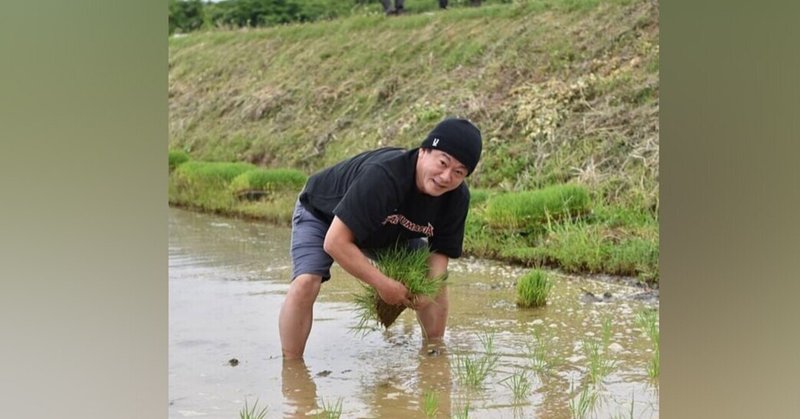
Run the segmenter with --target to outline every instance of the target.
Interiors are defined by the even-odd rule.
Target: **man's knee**
[[[288,294],[295,302],[308,304],[314,302],[320,290],[322,280],[320,276],[311,274],[301,274],[292,281]]]

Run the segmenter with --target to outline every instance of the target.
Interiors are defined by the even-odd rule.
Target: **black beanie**
[[[482,140],[480,132],[478,128],[466,119],[450,118],[441,122],[430,132],[425,140],[421,144],[420,148],[437,149],[447,153],[452,156],[465,166],[468,170],[468,175],[472,173],[479,162],[482,149]]]

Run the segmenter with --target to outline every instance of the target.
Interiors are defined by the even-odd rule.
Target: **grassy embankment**
[[[449,115],[467,116],[483,130],[485,151],[479,169],[467,180],[474,192],[465,245],[467,253],[537,266],[555,266],[569,272],[635,275],[654,285],[658,280],[658,119],[659,103],[658,8],[651,0],[536,0],[387,18],[375,15],[353,16],[337,20],[256,30],[195,33],[169,39],[169,148],[187,153],[192,164],[179,164],[170,176],[170,203],[287,224],[301,177],[358,152],[384,145],[415,147],[438,120]],[[255,169],[273,177],[269,193],[257,193],[259,180],[233,180]],[[502,209],[537,207],[536,214],[506,211]],[[572,203],[551,205],[554,194]],[[205,168],[212,161],[238,164]],[[270,169],[295,169],[277,176]]]

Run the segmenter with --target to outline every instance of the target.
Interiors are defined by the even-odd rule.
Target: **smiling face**
[[[468,169],[456,159],[447,153],[439,150],[424,148],[420,147],[416,167],[416,183],[418,190],[422,193],[436,197],[453,190],[461,184],[468,173]]]

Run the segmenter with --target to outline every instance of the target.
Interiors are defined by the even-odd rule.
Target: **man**
[[[469,192],[464,180],[475,168],[480,158],[482,143],[480,131],[468,120],[452,118],[440,122],[417,149],[383,148],[362,153],[312,175],[298,199],[292,221],[291,255],[293,262],[293,278],[279,317],[279,329],[284,359],[302,358],[313,320],[313,306],[322,284],[330,278],[330,268],[334,260],[346,271],[374,288],[385,302],[392,305],[402,304],[415,310],[424,335],[429,340],[438,340],[444,335],[448,312],[448,300],[446,287],[434,298],[416,298],[412,301],[407,289],[403,284],[382,274],[369,260],[363,252],[395,245],[399,240],[417,244],[424,236],[431,253],[428,262],[429,276],[436,277],[447,272],[448,260],[461,256],[465,222],[469,206]]]

